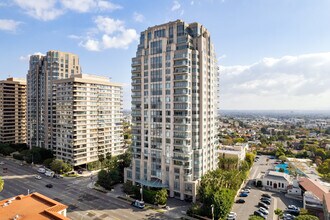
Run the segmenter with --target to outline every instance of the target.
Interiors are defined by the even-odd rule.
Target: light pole
[[[143,201],[143,188],[142,183],[140,188],[141,198],[142,203]]]
[[[215,205],[211,204],[211,210],[212,216],[212,220],[214,220],[214,206]]]

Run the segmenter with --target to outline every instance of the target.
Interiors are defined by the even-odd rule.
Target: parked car
[[[266,203],[264,204],[270,205],[271,204],[271,200],[266,198],[261,198],[261,202]]]
[[[46,184],[45,186],[48,188],[52,188],[54,186],[51,184]]]
[[[249,186],[245,186],[244,190],[245,189],[251,190],[251,187]]]
[[[39,175],[35,175],[35,179],[41,180],[43,178]]]
[[[268,215],[269,214],[268,210],[262,207],[260,207],[259,210],[261,212],[265,215]]]
[[[237,216],[238,215],[234,212],[230,212],[227,217],[227,220],[236,220]]]
[[[240,193],[240,195],[238,196],[243,197],[247,197],[248,195],[248,193]]]
[[[145,206],[144,202],[139,200],[136,200],[134,201],[130,204],[138,208],[143,209]]]
[[[0,163],[0,165],[4,165],[5,164],[2,160]]]
[[[267,215],[265,215],[261,212],[257,210],[257,211],[254,212],[254,215],[262,217],[262,218],[267,219]]]
[[[259,202],[258,205],[258,207],[262,207],[268,210],[269,209],[268,205],[262,202]]]
[[[299,210],[300,210],[300,208],[294,205],[290,205],[289,204],[288,209]]]
[[[82,174],[83,172],[83,170],[78,170],[78,174]]]
[[[270,198],[272,197],[268,194],[262,194],[262,197],[269,198]]]
[[[292,215],[295,215],[296,216],[300,214],[300,210],[292,209],[287,209],[286,212]]]
[[[249,189],[245,189],[240,192],[244,193],[250,193],[250,190]]]
[[[284,213],[283,216],[283,220],[292,220],[296,217],[288,213]]]
[[[243,199],[240,199],[236,200],[236,203],[245,203],[245,200]]]

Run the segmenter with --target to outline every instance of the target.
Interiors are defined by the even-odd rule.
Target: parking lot
[[[247,220],[251,214],[253,216],[254,211],[258,210],[258,204],[260,201],[261,195],[265,193],[271,195],[271,203],[269,207],[269,214],[267,218],[268,220],[274,219],[274,220],[278,217],[274,214],[274,210],[278,208],[282,210],[286,209],[288,205],[295,205],[302,208],[302,202],[292,199],[285,197],[284,193],[265,191],[260,188],[255,187],[253,184],[253,179],[260,173],[265,172],[269,169],[273,168],[275,160],[270,159],[267,161],[268,156],[258,156],[260,157],[259,161],[255,162],[251,170],[250,174],[249,179],[245,185],[251,187],[250,193],[249,193],[248,197],[237,197],[236,200],[241,198],[245,200],[245,204],[240,204],[234,203],[232,210],[233,212],[237,213],[237,220]]]

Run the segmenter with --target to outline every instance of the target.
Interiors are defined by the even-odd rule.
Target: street
[[[6,164],[0,166],[0,175],[4,179],[5,183],[3,191],[0,194],[0,200],[12,197],[17,195],[38,192],[68,206],[68,210],[67,216],[72,219],[86,220],[90,219],[97,220],[108,220],[112,219],[116,220],[121,219],[170,219],[163,214],[150,209],[143,209],[143,210],[133,207],[127,202],[113,196],[88,188],[87,186],[91,181],[90,177],[68,178],[63,178],[59,179],[48,177],[43,174],[39,174],[36,167],[32,167],[29,165],[25,165],[21,166],[18,161],[1,157],[0,160]],[[49,183],[53,184],[53,188],[48,188],[44,186]],[[41,180],[35,179],[36,174],[40,175],[43,178]],[[7,168],[7,172],[5,174],[3,168]]]

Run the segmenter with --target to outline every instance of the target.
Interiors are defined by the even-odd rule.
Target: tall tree
[[[0,175],[0,192],[3,190],[4,186],[4,179],[3,181]]]

